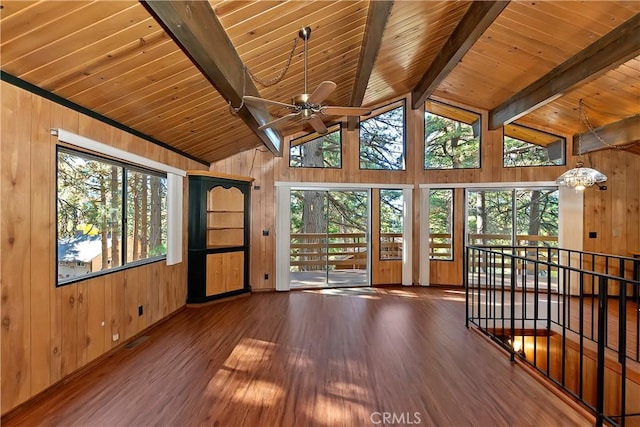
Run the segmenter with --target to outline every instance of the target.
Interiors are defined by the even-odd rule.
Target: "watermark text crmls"
[[[379,412],[377,411],[370,414],[370,420],[372,424],[377,425],[417,425],[422,423],[421,412],[397,412],[383,411]]]

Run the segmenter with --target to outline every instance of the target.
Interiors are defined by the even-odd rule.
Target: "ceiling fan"
[[[336,89],[337,85],[331,81],[324,81],[317,87],[313,93],[309,94],[307,88],[308,50],[308,42],[311,32],[311,28],[305,27],[299,31],[298,35],[304,42],[304,93],[298,95],[292,98],[291,104],[276,101],[252,96],[243,96],[243,101],[248,104],[257,106],[265,104],[283,108],[292,112],[262,125],[258,129],[262,130],[266,128],[270,128],[293,119],[300,118],[310,124],[317,133],[322,134],[327,133],[327,128],[321,117],[323,115],[348,116],[353,116],[357,117],[371,113],[371,109],[355,107],[326,106],[321,103]]]

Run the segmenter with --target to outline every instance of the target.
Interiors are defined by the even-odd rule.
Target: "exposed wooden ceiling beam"
[[[587,132],[573,136],[573,152],[583,154],[609,148],[612,146],[620,148],[632,144],[640,142],[640,115],[635,115],[625,119],[594,129],[594,132],[587,131]],[[601,142],[598,137],[604,141],[606,145]]]
[[[473,1],[461,20],[420,80],[412,91],[412,109],[420,109],[426,100],[454,68],[468,51],[484,32],[499,15],[509,2],[505,1]]]
[[[250,78],[243,81],[244,65],[208,1],[162,0],[148,0],[141,2],[179,45],[223,97],[234,106],[241,106],[244,85],[246,84],[244,95],[261,96]],[[282,135],[276,130],[269,129],[259,130],[259,126],[270,121],[272,117],[266,107],[253,107],[249,110],[246,105],[237,113],[242,119],[275,155],[280,156],[283,143]]]
[[[385,27],[394,1],[382,1],[370,0],[369,5],[366,27],[362,45],[357,69],[356,80],[350,101],[350,106],[355,107],[361,106],[363,101],[374,64],[380,48]],[[358,121],[358,117],[349,117],[348,122],[348,130],[354,130]]]
[[[489,112],[489,129],[497,129],[556,99],[578,85],[583,84],[635,57],[640,54],[640,13],[636,15],[557,67],[533,83],[511,97]]]

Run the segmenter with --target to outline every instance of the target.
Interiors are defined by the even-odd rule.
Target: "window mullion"
[[[123,179],[122,180],[122,198],[121,203],[122,207],[121,218],[121,223],[122,235],[121,242],[122,248],[120,256],[121,257],[120,264],[124,266],[127,262],[128,240],[127,217],[128,207],[127,203],[128,199],[128,170],[123,167],[122,172]]]

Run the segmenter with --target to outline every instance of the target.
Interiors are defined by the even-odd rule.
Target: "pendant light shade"
[[[576,164],[576,167],[567,171],[557,178],[556,182],[557,184],[566,186],[580,191],[597,183],[603,182],[607,180],[607,176],[594,169],[583,166],[583,162],[579,160]]]
[[[607,176],[597,170],[584,166],[582,159],[582,134],[578,135],[578,160],[575,167],[565,172],[554,181],[559,185],[563,185],[576,190],[581,191],[590,186],[603,182],[607,180]],[[595,131],[589,119],[586,114],[582,98],[579,103],[579,121],[585,124],[589,132],[595,135],[597,139],[605,145],[610,145],[605,143]]]

